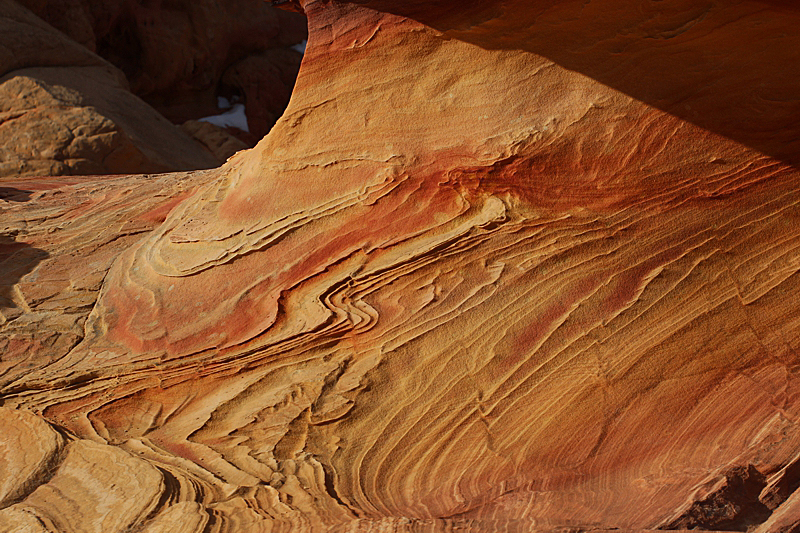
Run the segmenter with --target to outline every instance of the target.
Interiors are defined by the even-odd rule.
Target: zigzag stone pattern
[[[288,110],[256,148],[237,154],[219,169],[154,176],[4,179],[3,185],[32,195],[2,211],[3,232],[12,240],[1,265],[14,275],[5,303],[0,373],[0,531],[69,533],[350,531],[723,530],[793,531],[799,520],[800,380],[800,195],[797,188],[800,79],[792,68],[800,57],[800,10],[789,2],[757,0],[403,2],[299,0],[310,22],[307,51]]]

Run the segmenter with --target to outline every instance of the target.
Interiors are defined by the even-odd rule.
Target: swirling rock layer
[[[4,183],[16,204],[3,213],[7,237],[3,375],[3,408],[22,413],[11,431],[54,435],[51,445],[3,459],[20,473],[8,484],[7,519],[55,531],[477,531],[523,531],[557,529],[679,529],[784,531],[797,512],[798,386],[800,200],[796,152],[800,82],[790,69],[800,51],[800,13],[791,3],[758,1],[567,2],[327,2],[301,1],[309,20],[311,40],[289,108],[265,140],[218,170],[158,177],[81,180],[59,186],[35,179]],[[136,501],[118,501],[115,491],[91,492],[115,478]],[[58,488],[80,478],[74,502]],[[61,465],[46,477],[40,464]]]

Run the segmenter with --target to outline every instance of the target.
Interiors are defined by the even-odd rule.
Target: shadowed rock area
[[[171,121],[178,124],[205,116],[217,114],[217,96],[240,96],[246,103],[251,132],[259,139],[266,134],[285,108],[299,68],[301,54],[289,48],[307,37],[305,17],[273,8],[267,2],[252,0],[175,0],[169,1],[123,0],[17,0],[44,20],[90,50],[102,56],[124,72],[134,93],[146,101]]]
[[[263,141],[216,169],[155,175],[47,178],[5,177],[0,231],[41,254],[7,278],[16,306],[0,333],[0,532],[419,532],[638,531],[674,530],[794,532],[800,520],[800,379],[800,198],[794,133],[800,104],[800,79],[789,70],[800,47],[800,13],[791,3],[755,0],[594,2],[498,0],[467,2],[293,0],[281,3],[308,15],[309,42],[289,106]]]
[[[0,11],[0,176],[125,174],[209,168],[220,165],[236,152],[250,147],[270,129],[287,104],[302,55],[289,47],[306,37],[305,18],[255,1],[161,3],[136,0],[115,2],[27,0],[1,0]],[[221,95],[246,104],[247,132],[195,121],[224,112],[217,106]]]

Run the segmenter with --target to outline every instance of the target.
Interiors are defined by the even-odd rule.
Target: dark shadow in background
[[[28,201],[33,193],[30,191],[24,190],[8,187],[4,187],[0,186],[0,201],[4,200],[8,202],[24,202]],[[0,207],[2,207],[1,203]]]
[[[522,49],[542,56],[569,70],[576,71],[649,105],[800,168],[800,2],[793,0],[584,0],[348,0],[352,3],[414,19],[444,33],[447,37],[471,43],[486,49]]]
[[[17,240],[18,234],[17,230],[0,233],[0,309],[13,309],[17,307],[13,297],[13,287],[27,274],[31,272],[42,261],[50,255],[45,251],[34,247],[27,243]],[[29,200],[32,192],[8,187],[0,187],[0,212],[5,202],[24,202]]]

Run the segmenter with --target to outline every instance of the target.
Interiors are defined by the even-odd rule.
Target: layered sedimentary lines
[[[712,50],[766,24],[782,31],[767,51],[778,56],[800,37],[784,24],[797,13],[781,4],[742,1],[697,11],[676,0],[658,6],[643,2],[632,19],[596,15],[597,28],[585,25],[577,2],[491,2],[481,7],[376,3],[304,2],[310,29],[309,46],[288,112],[255,150],[239,154],[218,170],[147,178],[81,179],[67,185],[36,178],[3,184],[18,204],[4,210],[3,363],[3,462],[12,474],[0,480],[0,512],[13,527],[42,531],[522,531],[561,528],[779,530],[797,516],[797,372],[800,209],[795,162],[783,147],[733,127],[753,110],[732,108],[728,120],[706,98],[702,79],[658,93],[659,85],[680,71],[611,84],[615,70],[646,57],[665,65],[705,46]],[[761,94],[739,62],[713,62],[728,101]],[[775,125],[796,114],[797,102],[788,97],[768,109]],[[605,61],[606,72],[573,61],[576,48]],[[561,55],[545,35],[575,34]],[[20,435],[36,435],[37,446],[19,451]]]

